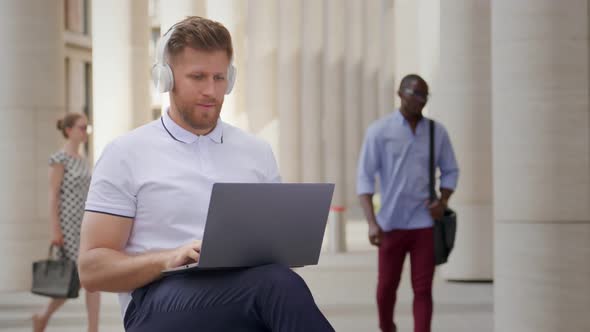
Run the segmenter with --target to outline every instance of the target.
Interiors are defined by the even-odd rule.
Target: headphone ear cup
[[[171,69],[167,64],[165,65],[159,64],[155,64],[152,69],[152,79],[155,86],[158,92],[162,93],[167,92],[172,90],[173,86],[173,75]]]
[[[228,82],[228,84],[225,93],[226,95],[230,94],[233,88],[235,82],[237,71],[234,65],[232,64],[230,64],[228,70],[227,78]]]
[[[170,66],[167,64],[163,66],[164,72],[164,73],[161,78],[164,89],[165,90],[161,92],[168,92],[172,90],[174,85],[174,80],[173,73]]]
[[[161,72],[161,65],[159,64],[155,64],[152,66],[151,75],[153,84],[157,91],[160,92],[161,88],[160,80]]]

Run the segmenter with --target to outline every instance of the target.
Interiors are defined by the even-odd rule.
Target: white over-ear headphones
[[[155,56],[155,62],[152,68],[152,79],[157,90],[161,93],[171,91],[174,85],[174,79],[172,70],[168,63],[166,58],[167,46],[169,40],[175,30],[175,26],[172,26],[161,38],[156,49]],[[227,73],[227,80],[228,84],[225,93],[227,96],[232,90],[235,82],[236,74],[236,69],[233,63],[233,59],[230,59],[230,62]]]

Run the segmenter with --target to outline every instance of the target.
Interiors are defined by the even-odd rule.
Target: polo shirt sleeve
[[[266,170],[266,177],[265,181],[268,183],[278,183],[282,182],[280,172],[274,154],[270,145],[266,144],[265,154],[266,154],[265,162]]]
[[[132,169],[129,154],[126,153],[113,142],[106,146],[94,169],[86,203],[85,211],[88,211],[109,214],[129,218],[135,218],[137,203],[136,187],[134,183]]]

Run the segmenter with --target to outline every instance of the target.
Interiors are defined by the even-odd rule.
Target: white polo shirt
[[[258,138],[219,120],[214,130],[206,136],[197,136],[177,125],[166,113],[163,117],[139,128],[111,142],[104,150],[95,167],[86,204],[85,210],[133,218],[133,227],[125,249],[127,253],[134,254],[179,247],[192,241],[202,239],[213,184],[217,182],[244,182],[248,183],[281,182],[279,171],[270,145]],[[123,315],[131,299],[130,293],[121,293],[119,296]]]

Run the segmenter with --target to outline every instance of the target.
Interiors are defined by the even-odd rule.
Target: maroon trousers
[[[404,261],[407,253],[410,254],[412,288],[414,293],[413,307],[414,327],[414,332],[430,332],[433,307],[432,296],[432,283],[435,269],[434,256],[433,228],[424,228],[411,230],[395,230],[383,233],[378,253],[378,274],[377,297],[379,320],[381,331],[390,332],[396,331],[393,314],[396,300],[396,294],[399,284]]]

